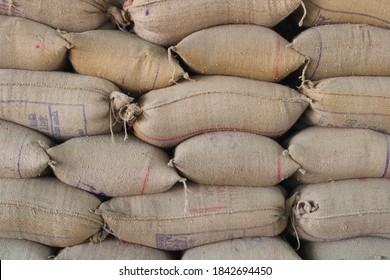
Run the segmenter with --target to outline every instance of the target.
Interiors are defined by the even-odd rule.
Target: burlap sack
[[[32,178],[47,174],[48,170],[48,164],[49,158],[45,151],[44,147],[50,147],[56,144],[48,138],[30,129],[10,122],[0,120],[0,178]]]
[[[315,183],[346,179],[361,178],[381,178],[390,177],[389,167],[390,149],[390,137],[389,135],[365,129],[346,129],[313,127],[302,131],[288,140],[288,150],[292,158],[301,165],[304,172],[297,172],[294,177],[301,183]]]
[[[223,185],[263,187],[275,185],[291,175],[299,168],[299,165],[291,159],[286,151],[275,141],[266,137],[249,133],[229,131],[202,134],[191,138],[179,144],[175,149],[174,158],[171,163],[187,178],[197,183],[209,185]]]
[[[64,40],[51,28],[42,24],[29,20],[21,18],[0,15],[0,68],[24,69],[31,70],[44,70],[46,71],[63,69],[67,61],[67,49],[68,43]]]
[[[304,242],[301,246],[301,248],[298,253],[303,259],[310,260],[386,260],[390,260],[390,240],[386,238],[374,237],[358,237],[360,238],[344,239],[346,240],[323,242]]]
[[[181,186],[177,186],[164,193],[139,196],[114,198],[102,204],[96,212],[101,215],[115,236],[122,240],[169,251],[182,250],[209,243],[235,238],[259,236],[275,236],[279,234],[286,228],[287,218],[285,211],[285,202],[282,190],[277,187],[254,188],[242,187],[225,187],[203,186],[190,183],[186,189]]]
[[[299,260],[301,259],[290,245],[278,237],[255,237],[253,238],[244,238],[218,242],[197,247],[185,251],[181,260]]]
[[[390,94],[388,89],[390,88],[390,77],[342,77],[326,79],[316,82],[307,82],[302,85],[301,91],[312,100],[310,107],[306,112],[304,116],[305,121],[312,125],[330,127],[357,128],[366,128],[379,131],[390,134]]]
[[[307,10],[307,14],[303,22],[304,26],[309,26],[329,24],[340,23],[364,23],[386,28],[390,28],[390,6],[388,0],[377,0],[373,2],[369,1],[353,0],[346,1],[334,0],[303,0]]]
[[[47,260],[55,253],[54,249],[39,243],[34,242],[26,240],[12,239],[4,238],[0,238],[0,259],[3,260]]]
[[[312,241],[331,241],[364,236],[376,236],[390,238],[390,179],[350,179],[352,180],[337,181],[329,183],[323,183],[308,185],[300,188],[287,202],[288,208],[291,208],[291,216],[292,225],[289,229],[301,239]]]
[[[94,240],[100,240],[106,236],[101,230],[103,223],[101,217],[93,213],[100,204],[100,200],[93,195],[81,190],[68,186],[56,179],[52,178],[42,178],[40,179],[0,179],[0,237],[18,239],[25,239],[38,242],[49,246],[58,247],[65,247],[75,245],[83,242],[90,238]]]
[[[61,36],[73,45],[69,54],[69,58],[76,72],[82,74],[94,76],[110,80],[123,89],[129,91],[136,93],[142,93],[159,88],[167,87],[184,76],[188,76],[173,57],[168,61],[168,54],[166,49],[148,42],[135,35],[113,30],[98,30],[81,33],[72,33],[60,32]]]
[[[310,58],[310,62],[304,76],[310,80],[317,80],[334,77],[345,76],[390,76],[390,57],[388,49],[390,42],[390,31],[388,30],[368,25],[350,24],[340,24],[336,25],[327,25],[311,28],[301,33],[293,40],[292,47],[301,54]]]
[[[47,150],[48,155],[52,161],[51,165],[56,176],[66,184],[86,190],[90,192],[112,197],[117,196],[124,196],[163,192],[169,189],[177,182],[181,179],[174,168],[168,166],[169,158],[167,154],[162,150],[138,140],[135,136],[131,136],[124,142],[124,135],[116,135],[113,143],[109,134],[102,136],[98,136],[75,138]]]
[[[118,88],[109,81],[93,77],[61,72],[49,72],[14,70],[0,70],[0,118],[26,126],[38,131],[54,139],[61,141],[75,137],[110,133],[110,114],[115,113],[114,118],[120,120],[116,115],[121,106],[130,103],[131,98],[117,92]],[[118,124],[112,128],[115,132],[120,130],[122,125]]]
[[[121,241],[114,238],[108,238],[100,243],[87,243],[65,248],[56,256],[55,260],[172,260],[173,256],[168,252],[161,251],[156,249],[132,243]]]
[[[275,25],[290,14],[299,6],[301,1],[296,0],[214,0],[211,5],[210,0],[199,0],[195,1],[181,0],[158,0],[154,1],[146,0],[128,0],[124,5],[124,9],[129,12],[134,23],[134,30],[140,37],[157,44],[165,46],[171,46],[176,44],[184,38],[194,32],[212,26],[227,24],[253,24],[270,27]]]
[[[142,96],[138,101],[140,107],[134,106],[128,109],[123,119],[129,119],[131,124],[135,122],[134,127],[135,135],[147,142],[160,147],[172,147],[192,136],[202,133],[223,130],[229,130],[249,132],[262,135],[276,137],[286,132],[299,117],[308,105],[308,99],[290,88],[276,84],[235,77],[215,76],[201,76],[193,78],[197,81],[187,81],[171,87],[152,91]]]
[[[177,46],[170,48],[176,52],[193,71],[200,74],[225,75],[235,76],[273,82],[279,81],[302,65],[306,61],[304,57],[294,50],[287,46],[290,43],[273,30],[259,26],[251,25],[232,24],[214,27],[202,30],[192,34],[185,38]]]

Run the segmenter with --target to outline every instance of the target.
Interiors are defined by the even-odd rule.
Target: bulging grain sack
[[[67,51],[68,43],[58,35],[54,29],[39,23],[29,20],[21,18],[0,15],[0,68],[36,70],[43,70],[47,71],[64,69],[67,63]]]
[[[160,147],[172,147],[192,136],[207,132],[227,130],[241,131],[275,137],[282,135],[293,125],[308,105],[308,99],[290,88],[277,84],[235,77],[217,76],[201,76],[193,78],[197,81],[187,81],[171,87],[152,91],[142,96],[138,101],[139,107],[135,104],[122,112],[122,119],[129,120],[130,125],[134,123],[134,132],[136,136],[147,142]]]
[[[56,250],[50,247],[34,242],[27,240],[16,239],[0,238],[0,259],[3,260],[47,260],[52,257]]]
[[[390,238],[390,226],[389,222],[390,216],[390,179],[352,179],[350,180],[338,181],[327,183],[323,183],[308,185],[301,187],[287,202],[289,209],[291,206],[291,219],[293,226],[290,227],[290,231],[297,235],[299,239],[314,241],[331,241],[364,236],[374,236]]]
[[[243,187],[227,187],[205,186],[189,183],[188,188],[177,186],[166,192],[159,194],[153,194],[138,196],[114,198],[102,204],[96,212],[101,215],[114,235],[123,240],[156,248],[163,250],[174,251],[182,250],[209,243],[235,238],[259,236],[275,236],[281,233],[285,228],[288,220],[285,211],[284,192],[278,187],[253,188]]]
[[[354,238],[337,241],[321,242],[304,242],[301,246],[301,248],[298,253],[305,260],[390,260],[390,240],[386,238],[374,237],[357,237],[359,238]]]
[[[75,138],[55,147],[48,149],[47,152],[51,160],[51,165],[56,176],[61,180],[69,185],[86,190],[90,192],[112,197],[117,196],[124,196],[163,192],[169,189],[177,182],[181,179],[174,168],[168,166],[169,158],[167,154],[161,149],[145,143],[133,136],[129,136],[127,140],[123,141],[125,135],[116,135],[113,142],[109,134],[108,135],[98,136]]]
[[[172,260],[173,258],[170,253],[140,245],[119,240],[112,238],[108,238],[100,243],[87,243],[65,248],[56,256],[55,260]]]
[[[124,5],[124,9],[130,14],[131,18],[134,22],[134,30],[140,37],[157,44],[165,46],[171,46],[176,44],[181,40],[190,34],[202,29],[213,26],[227,24],[252,24],[270,27],[275,25],[295,10],[300,4],[301,0],[214,0],[211,5],[209,0],[187,1],[189,0],[159,0],[155,1],[145,0],[128,0]]]
[[[228,240],[205,245],[190,249],[184,252],[182,260],[300,260],[301,258],[297,255],[292,247],[288,243],[277,237],[255,237],[253,238],[245,238]]]
[[[349,129],[327,128],[313,127],[302,131],[288,140],[288,150],[291,156],[302,168],[306,172],[297,172],[294,177],[301,183],[317,183],[337,180],[359,178],[381,178],[390,177],[389,165],[390,153],[390,135],[385,134],[365,129]]]
[[[302,65],[306,58],[288,46],[290,43],[274,31],[264,27],[253,25],[232,24],[208,28],[194,33],[185,38],[177,45],[170,49],[176,52],[192,70],[199,74],[228,75],[273,82],[279,81]]]
[[[47,174],[49,170],[48,165],[49,158],[45,151],[45,147],[50,147],[56,144],[53,141],[37,132],[28,128],[9,122],[0,120],[0,178],[32,178]]]
[[[148,42],[140,38],[136,35],[113,30],[98,30],[81,33],[72,33],[60,32],[61,36],[74,46],[69,50],[69,58],[76,72],[82,74],[94,76],[112,81],[122,89],[136,93],[142,93],[159,88],[167,87],[184,76],[188,76],[173,57],[168,61],[168,53],[166,49]]]
[[[366,128],[390,134],[390,77],[356,77],[345,77],[325,79],[317,82],[306,81],[302,86],[302,92],[311,99],[310,108],[306,112],[304,116],[305,121],[312,125],[330,127],[357,128]]]
[[[96,240],[102,240],[106,235],[101,229],[103,225],[102,218],[94,213],[101,201],[93,195],[86,192],[67,185],[54,178],[41,178],[39,179],[0,179],[0,237],[6,238],[25,239],[41,243],[49,246],[58,247],[66,247],[82,243],[89,239]]]
[[[122,126],[119,121],[118,112],[122,106],[129,104],[132,99],[118,92],[118,87],[108,81],[93,77],[61,72],[50,72],[15,70],[0,70],[0,118],[26,126],[38,131],[56,140],[62,141],[76,137],[110,133],[111,129],[115,132],[120,130]],[[114,123],[114,119],[117,120],[115,126],[111,127]],[[110,124],[110,114],[113,114],[112,119]]]
[[[309,26],[339,23],[364,23],[386,28],[390,28],[390,8],[388,0],[378,0],[374,2],[357,0],[342,1],[338,0],[303,0],[306,7],[307,13],[303,22],[304,26]]]
[[[327,25],[311,28],[301,33],[294,39],[291,47],[303,55],[309,57],[310,61],[304,76],[310,80],[317,80],[334,77],[345,76],[390,76],[390,57],[388,47],[390,43],[390,30],[367,25],[351,24],[339,24],[337,25]]]
[[[170,162],[187,178],[197,183],[209,185],[223,185],[263,187],[275,185],[291,175],[299,168],[299,165],[290,158],[287,152],[275,141],[263,136],[249,133],[229,131],[223,131],[203,134],[193,137],[179,144],[175,149],[174,159]]]

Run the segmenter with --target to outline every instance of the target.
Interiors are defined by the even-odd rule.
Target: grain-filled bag
[[[301,257],[306,260],[390,260],[390,239],[377,237],[359,237],[357,238],[346,239],[338,241],[318,242],[304,242],[298,252]]]
[[[256,237],[252,238],[248,238],[236,239],[218,242],[197,247],[185,251],[181,260],[300,260],[301,258],[297,255],[292,247],[288,243],[277,237]]]
[[[58,247],[66,247],[82,243],[89,239],[97,241],[105,237],[105,233],[101,231],[103,224],[101,217],[93,213],[101,202],[94,195],[67,185],[54,178],[41,178],[37,179],[0,179],[0,237],[18,239],[25,239],[41,243],[49,246]]]
[[[39,70],[51,71],[52,70],[61,70],[66,66],[67,58],[67,51],[68,43],[58,35],[54,29],[39,23],[26,19],[16,17],[4,16],[0,15],[0,68],[5,69],[9,68],[16,69]]]
[[[337,180],[359,178],[381,178],[390,177],[389,167],[390,151],[390,135],[384,134],[366,129],[330,128],[312,127],[298,133],[288,140],[288,151],[293,160],[299,163],[304,172],[297,172],[294,177],[301,183],[317,183]]]
[[[170,162],[187,178],[197,183],[209,185],[252,186],[262,187],[275,185],[291,175],[298,170],[299,165],[290,158],[287,151],[282,148],[276,141],[263,136],[250,133],[229,131],[221,131],[198,135],[187,140],[179,144],[175,149],[174,159]]]
[[[121,13],[117,7],[111,6],[113,1],[107,0],[70,0],[64,1],[42,0],[0,0],[0,14],[5,15],[27,18],[44,24],[54,28],[72,32],[80,32],[97,29],[106,24],[110,19],[114,22],[121,25],[126,25],[128,22],[127,16]]]
[[[114,114],[113,118],[118,119],[117,114],[121,106],[129,103],[132,99],[118,92],[119,88],[109,81],[93,77],[68,73],[18,70],[0,70],[0,118],[26,126],[38,131],[54,139],[61,141],[76,137],[110,133],[114,121],[110,122],[110,114]],[[121,130],[121,126],[118,122],[112,129],[116,131]]]
[[[294,39],[291,47],[303,55],[309,57],[310,61],[304,75],[308,80],[317,80],[334,77],[345,76],[390,76],[390,52],[388,48],[390,41],[390,30],[363,24],[338,24],[336,25],[325,25],[308,29],[300,34]]]
[[[55,145],[54,142],[45,136],[33,130],[17,124],[0,120],[0,178],[32,178],[47,174],[49,158],[45,151],[45,148]]]
[[[113,142],[110,135],[98,136],[84,137],[71,139],[64,143],[46,150],[51,160],[50,164],[53,169],[55,176],[67,184],[86,190],[90,192],[112,197],[117,196],[124,196],[163,192],[169,189],[177,182],[181,179],[174,168],[168,166],[169,157],[163,150],[143,142],[132,135],[124,142],[124,135],[116,135]]]
[[[165,46],[171,46],[176,44],[181,40],[190,34],[202,29],[213,26],[227,24],[252,24],[270,27],[275,25],[295,10],[300,4],[301,0],[215,0],[211,3],[207,0],[187,1],[189,0],[128,0],[124,5],[124,9],[130,14],[131,18],[134,22],[134,30],[140,37],[157,44]]]
[[[301,91],[312,100],[310,107],[306,112],[304,116],[305,121],[312,125],[330,127],[362,128],[366,128],[383,132],[390,134],[390,77],[365,77],[349,77],[331,78],[313,82],[307,81],[302,86]]]
[[[0,259],[3,260],[47,260],[52,257],[56,250],[50,247],[34,242],[27,240],[18,239],[0,238]]]
[[[209,243],[235,238],[259,236],[275,236],[281,233],[285,228],[288,220],[285,211],[285,203],[283,191],[278,187],[253,188],[245,187],[227,187],[203,186],[190,183],[186,189],[181,186],[177,186],[164,193],[139,196],[113,198],[100,206],[96,213],[100,214],[114,235],[123,240],[164,250],[173,251],[182,250]]]
[[[376,236],[390,238],[390,179],[353,179],[347,180],[324,183],[313,184],[302,187],[286,202],[291,208],[291,220],[294,226],[289,229],[297,235],[299,239],[314,241],[330,241],[363,236]]]
[[[134,132],[136,136],[147,142],[160,147],[172,147],[194,135],[212,131],[227,130],[241,131],[275,137],[282,135],[293,125],[308,105],[308,99],[291,88],[277,84],[235,77],[217,76],[200,76],[193,78],[197,81],[187,81],[171,87],[152,91],[142,96],[138,101],[139,107],[134,104],[126,110],[123,110],[122,118],[129,120],[130,125],[134,123]]]
[[[159,88],[167,87],[184,76],[188,76],[173,57],[168,61],[168,53],[166,49],[148,42],[140,38],[136,35],[114,30],[97,30],[80,33],[72,33],[60,32],[61,36],[73,45],[69,52],[69,58],[76,72],[87,75],[95,76],[109,80],[113,82],[122,89],[136,93],[142,93]]]
[[[263,27],[254,25],[232,24],[207,28],[192,34],[185,38],[178,44],[170,49],[177,53],[192,70],[199,74],[226,75],[255,79],[265,81],[276,82],[282,79],[302,65],[305,61],[305,57],[300,54],[287,45],[290,43],[273,30]]]
[[[172,260],[173,258],[170,253],[140,245],[119,240],[110,237],[103,241],[98,243],[87,243],[65,248],[56,256],[55,260]]]
[[[341,1],[339,0],[303,0],[306,7],[307,13],[302,24],[305,26],[309,26],[329,24],[340,23],[364,23],[386,28],[390,28],[390,6],[388,0],[377,0],[374,2],[358,0]]]

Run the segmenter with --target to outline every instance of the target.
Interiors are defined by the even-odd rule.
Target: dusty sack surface
[[[0,259],[3,260],[47,260],[56,252],[53,248],[34,242],[28,240],[24,240],[4,238],[0,238]]]

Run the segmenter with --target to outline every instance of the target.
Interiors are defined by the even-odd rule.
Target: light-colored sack
[[[209,185],[250,186],[257,187],[262,187],[275,185],[291,175],[298,170],[299,165],[290,158],[287,152],[275,141],[263,136],[249,133],[229,131],[202,134],[191,138],[179,144],[175,149],[174,158],[171,163],[187,178],[197,183]]]
[[[340,23],[357,23],[368,24],[386,28],[390,28],[390,6],[388,0],[377,0],[374,2],[358,0],[341,1],[339,0],[303,0],[306,7],[307,13],[303,22],[304,26],[309,26],[329,24]]]
[[[114,114],[113,118],[118,119],[117,114],[121,106],[129,103],[132,99],[118,92],[118,88],[109,81],[93,77],[61,72],[52,72],[17,70],[10,70],[0,70],[0,118],[26,126],[38,131],[56,140],[62,141],[75,137],[104,134],[110,133],[113,119],[110,124],[110,114]],[[111,130],[119,131],[122,127],[118,122]]]
[[[187,81],[171,87],[152,91],[142,96],[138,101],[139,108],[135,103],[122,114],[123,119],[130,120],[130,125],[134,123],[134,134],[144,141],[160,147],[172,147],[185,140],[201,133],[224,130],[243,131],[273,137],[280,136],[290,128],[308,106],[308,99],[291,88],[277,84],[235,77],[217,76],[201,76],[193,78],[197,81]]]
[[[0,68],[7,69],[43,70],[47,71],[64,69],[67,63],[67,51],[68,43],[59,36],[54,29],[39,23],[29,20],[21,18],[0,15]]]
[[[56,250],[45,245],[30,241],[27,240],[17,239],[0,238],[0,259],[3,260],[47,260],[52,257]]]
[[[100,200],[90,193],[68,186],[56,179],[52,178],[42,178],[38,179],[0,179],[0,237],[19,239],[25,239],[41,243],[49,246],[58,247],[66,247],[82,243],[89,239],[98,241],[103,239],[107,235],[101,231],[103,224],[101,217],[93,213],[100,204]]]
[[[276,82],[282,79],[302,65],[305,61],[305,57],[300,54],[287,45],[290,43],[273,30],[263,27],[254,25],[232,24],[207,28],[192,34],[185,38],[177,46],[170,48],[178,54],[191,69],[199,74],[226,75],[255,79],[265,81]]]
[[[104,135],[98,136],[75,138],[55,147],[48,149],[47,152],[51,160],[51,165],[56,176],[66,184],[105,196],[124,196],[163,192],[169,189],[177,182],[181,179],[174,168],[168,166],[169,157],[163,150],[143,142],[132,135],[124,142],[124,135],[117,135],[112,142],[110,135]]]
[[[301,248],[298,253],[304,260],[386,260],[390,260],[390,240],[386,238],[374,237],[359,237],[357,238],[347,239],[338,241],[320,242],[306,242],[301,245]]]
[[[311,80],[317,80],[334,77],[347,76],[390,76],[390,57],[388,47],[390,43],[390,30],[363,24],[339,24],[335,25],[325,25],[308,29],[300,34],[293,40],[292,47],[301,54],[311,59],[304,74],[304,78]]]
[[[214,0],[211,5],[210,0],[198,0],[194,1],[182,0],[158,0],[154,1],[146,0],[128,0],[124,5],[124,9],[130,14],[131,18],[134,22],[134,30],[140,37],[157,44],[165,46],[171,46],[176,44],[184,38],[196,31],[212,26],[228,24],[254,24],[269,27],[274,26],[298,8],[301,2],[300,0]]]
[[[288,150],[292,158],[300,165],[304,172],[297,172],[294,177],[301,183],[317,183],[337,180],[359,178],[381,178],[390,177],[389,165],[390,153],[390,135],[385,134],[365,129],[350,129],[328,128],[313,127],[302,131],[288,140]]]
[[[316,82],[305,82],[302,87],[302,92],[312,100],[310,107],[306,112],[304,116],[305,121],[312,125],[330,127],[359,128],[366,128],[379,131],[390,134],[390,77],[342,77],[326,79]]]
[[[228,187],[202,186],[190,182],[187,189],[177,185],[166,193],[114,198],[102,204],[96,212],[101,215],[114,235],[123,240],[164,250],[173,251],[183,250],[208,243],[236,238],[260,236],[275,236],[284,231],[288,220],[285,211],[285,201],[283,191],[277,187],[254,188],[246,187]]]
[[[56,256],[55,260],[172,260],[173,258],[170,253],[140,245],[121,241],[114,238],[108,238],[100,243],[87,243],[65,248]]]
[[[292,225],[289,229],[300,239],[312,241],[331,241],[364,236],[376,236],[390,238],[390,179],[352,179],[347,180],[301,186],[287,202],[288,208],[291,208],[291,217]]]
[[[37,132],[28,128],[9,122],[0,120],[0,178],[32,178],[47,174],[48,170],[48,164],[49,158],[45,151],[45,147],[50,147],[56,144],[53,141]]]
[[[80,33],[72,33],[60,32],[61,36],[74,46],[69,50],[69,58],[76,72],[82,74],[94,76],[112,81],[118,86],[123,89],[135,93],[143,93],[154,89],[167,87],[181,78],[187,75],[174,58],[168,59],[168,53],[166,49],[148,42],[140,38],[136,35],[114,30],[97,30]]]

